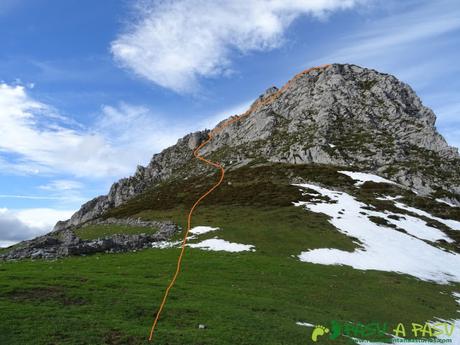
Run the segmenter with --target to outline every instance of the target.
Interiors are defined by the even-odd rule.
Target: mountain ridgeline
[[[424,105],[410,87],[393,76],[369,69],[347,64],[333,64],[299,74],[280,90],[272,86],[255,101],[247,117],[223,129],[200,152],[214,161],[219,161],[228,170],[233,170],[241,167],[277,163],[283,163],[291,165],[312,164],[328,165],[378,174],[411,189],[420,195],[436,197],[460,206],[460,158],[457,149],[449,146],[435,128],[436,115]],[[113,184],[108,194],[94,199],[86,203],[69,220],[56,223],[55,230],[78,226],[101,217],[106,213],[162,183],[174,179],[184,180],[196,176],[213,173],[211,168],[194,159],[192,150],[208,137],[209,129],[185,135],[174,145],[154,155],[147,167],[139,166],[134,176],[122,179]]]

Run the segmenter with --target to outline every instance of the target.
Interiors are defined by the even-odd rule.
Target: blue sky
[[[424,1],[370,0],[241,0],[228,1],[210,0],[153,1],[145,0],[96,1],[82,0],[1,0],[0,8],[0,246],[47,231],[56,220],[66,218],[85,201],[107,191],[112,182],[134,172],[137,164],[146,165],[153,154],[172,144],[188,132],[211,127],[221,119],[243,111],[259,94],[272,85],[281,86],[296,73],[311,66],[335,62],[353,63],[393,74],[413,87],[426,105],[432,108],[438,116],[437,127],[451,145],[460,147],[460,3],[455,0]]]

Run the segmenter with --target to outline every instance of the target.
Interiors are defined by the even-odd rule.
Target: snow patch
[[[356,186],[360,186],[367,182],[385,183],[397,185],[398,184],[394,182],[374,174],[358,172],[346,171],[337,171],[340,173],[346,175],[350,177],[354,180],[355,180],[359,181],[355,183]]]
[[[458,206],[454,204],[444,200],[438,198],[434,200],[438,201],[437,202],[445,204],[451,207],[458,207]]]
[[[404,230],[409,234],[420,239],[427,240],[433,242],[443,240],[450,243],[455,242],[450,237],[440,230],[431,226],[427,225],[425,221],[415,217],[407,215],[402,215],[385,212],[385,214],[381,214],[388,222]],[[390,215],[401,217],[400,219],[389,218]]]
[[[427,212],[413,207],[411,207],[399,202],[395,202],[395,206],[401,209],[403,209],[410,212],[435,220],[445,225],[454,230],[460,230],[460,222],[458,221],[446,219],[441,218],[434,216]]]
[[[358,269],[366,270],[371,269],[408,274],[423,280],[445,283],[452,281],[460,282],[460,255],[455,253],[441,250],[423,241],[428,240],[433,241],[441,239],[453,241],[440,230],[428,226],[421,220],[411,216],[401,215],[399,220],[388,218],[395,213],[371,211],[366,209],[367,205],[358,201],[349,194],[331,190],[311,184],[297,184],[296,186],[313,190],[318,193],[329,198],[333,203],[322,201],[306,202],[301,200],[293,205],[304,207],[313,212],[327,214],[330,218],[329,222],[341,232],[349,236],[355,237],[362,243],[363,247],[352,252],[328,248],[316,249],[303,252],[298,256],[301,261],[332,265],[348,265]],[[370,220],[368,216],[374,216],[382,218],[406,231],[406,234],[387,226],[378,225]]]
[[[207,233],[213,231],[219,230],[219,228],[218,227],[212,228],[214,227],[204,226],[197,226],[189,230],[189,234],[190,233],[194,235],[199,235]]]
[[[453,292],[454,299],[455,297],[456,299],[458,304],[460,305],[460,293],[456,292]]]
[[[241,252],[246,251],[253,251],[255,250],[253,245],[249,245],[229,242],[222,239],[215,238],[211,239],[208,239],[196,244],[188,244],[188,246],[192,248],[196,248],[213,251]]]
[[[402,196],[398,195],[400,196],[391,197],[393,196],[385,196],[375,198],[378,200],[385,201],[392,201],[402,198]]]
[[[198,243],[188,243],[187,246],[200,249],[214,251],[240,252],[245,251],[255,251],[254,245],[248,245],[230,242],[216,238],[208,239]],[[201,226],[196,226],[189,230],[188,240],[195,240],[200,235],[214,231],[219,230],[219,227]],[[173,242],[167,241],[160,241],[158,242],[152,243],[152,248],[157,248],[161,249],[177,247],[183,242],[181,241],[177,241]]]

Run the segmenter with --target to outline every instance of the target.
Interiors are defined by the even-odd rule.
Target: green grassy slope
[[[436,316],[455,317],[455,303],[451,296],[452,286],[440,286],[392,273],[353,270],[345,267],[316,265],[299,262],[292,258],[283,258],[254,253],[235,254],[202,251],[191,248],[186,255],[182,274],[172,293],[159,326],[155,344],[308,344],[311,330],[296,325],[297,320],[328,325],[331,320],[379,321],[392,323],[401,322],[424,322]],[[136,253],[114,254],[72,258],[51,262],[42,261],[1,264],[0,305],[0,344],[144,344],[156,309],[161,299],[163,291],[173,272],[178,253],[178,249],[152,249]],[[331,341],[322,338],[322,344],[347,344],[345,337]],[[204,330],[196,328],[200,322],[209,327]]]

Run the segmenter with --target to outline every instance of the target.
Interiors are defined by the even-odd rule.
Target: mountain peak
[[[434,126],[436,117],[432,110],[424,106],[414,91],[394,76],[351,64],[331,64],[306,70],[298,74],[281,88],[270,87],[255,101],[241,119],[226,127],[214,135],[213,140],[202,149],[201,153],[231,169],[255,162],[262,164],[278,163],[293,164],[324,164],[342,167],[352,167],[361,171],[377,173],[416,191],[424,195],[436,193],[452,200],[460,200],[460,158],[457,150],[449,146]],[[59,229],[91,220],[161,182],[173,178],[183,178],[208,172],[207,167],[195,162],[191,151],[208,137],[209,130],[189,134],[170,147],[153,157],[148,166],[138,168],[134,176],[120,180],[112,186],[108,195],[99,197],[87,203],[68,221],[59,223],[55,228]]]

